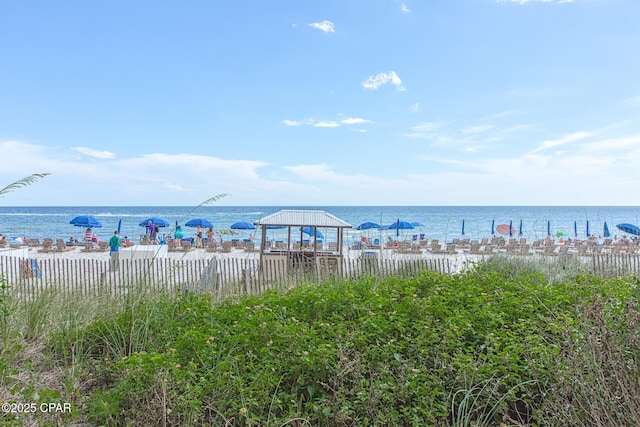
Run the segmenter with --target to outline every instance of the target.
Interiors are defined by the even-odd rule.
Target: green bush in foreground
[[[454,277],[425,274],[414,279],[334,283],[230,301],[213,307],[208,297],[171,297],[133,292],[113,299],[57,298],[54,293],[18,307],[6,296],[4,347],[0,348],[0,397],[3,401],[72,402],[74,414],[33,414],[28,418],[0,415],[2,425],[69,425],[70,421],[100,425],[421,425],[452,426],[529,425],[619,426],[640,424],[640,316],[636,307],[640,298],[636,278],[603,279],[584,275],[558,281],[531,264],[513,266],[503,261],[479,265],[476,270]],[[45,339],[52,345],[43,351]]]
[[[448,277],[428,272],[414,279],[346,282],[296,288],[285,294],[271,292],[259,297],[245,297],[213,306],[207,296],[188,296],[139,304],[115,316],[98,319],[80,333],[82,345],[91,358],[95,377],[100,381],[88,400],[91,419],[98,424],[115,425],[344,425],[456,425],[536,424],[554,410],[554,405],[566,404],[554,379],[560,371],[571,377],[571,366],[565,360],[567,330],[571,339],[579,339],[583,329],[579,307],[590,305],[594,297],[603,302],[602,312],[617,315],[633,300],[639,300],[635,282],[584,278],[551,286],[541,274],[509,274],[487,265],[466,274]],[[558,393],[554,400],[548,399],[551,388]]]

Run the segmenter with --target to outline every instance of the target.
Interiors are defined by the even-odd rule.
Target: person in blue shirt
[[[175,231],[174,236],[176,243],[176,245],[180,245],[182,240],[184,236],[183,229],[178,225]]]
[[[118,234],[118,231],[116,230],[111,238],[109,242],[110,249],[110,253],[117,252],[119,251],[119,247],[123,246],[122,245],[122,242]]]
[[[119,249],[122,245],[121,239],[118,235],[117,229],[112,236],[109,241],[110,250],[111,266],[112,269],[117,269],[119,265]]]

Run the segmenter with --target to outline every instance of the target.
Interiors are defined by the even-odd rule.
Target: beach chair
[[[94,252],[94,246],[92,242],[86,242],[85,241],[84,246],[81,250],[81,252]]]
[[[255,252],[256,250],[255,246],[255,242],[251,241],[247,242],[244,242],[244,248],[246,252]]]
[[[400,254],[404,254],[409,253],[410,249],[410,245],[403,242],[393,249],[398,253]]]
[[[193,245],[194,244],[189,241],[182,241],[181,245],[182,251],[186,252],[185,253],[192,249]]]
[[[67,246],[66,242],[62,239],[56,239],[56,251],[60,252],[67,251],[75,249],[72,247]]]
[[[232,251],[232,243],[233,242],[227,240],[223,241],[220,250],[219,248],[219,252],[226,253],[228,253]]]
[[[487,245],[481,245],[480,250],[480,254],[485,255],[490,255],[494,253],[495,251],[495,247],[494,246],[490,244],[485,244]]]
[[[26,278],[41,278],[41,272],[38,264],[36,259],[32,259],[28,260],[24,260],[20,261],[20,269],[21,277]]]
[[[209,240],[206,247],[206,252],[216,252],[218,249],[218,244],[216,240]]]
[[[53,240],[51,239],[45,239],[43,243],[43,245],[42,249],[38,250],[38,253],[49,253],[54,251],[55,249],[53,246]]]
[[[172,239],[167,241],[167,251],[170,252],[174,252],[177,250],[177,246],[176,241]]]

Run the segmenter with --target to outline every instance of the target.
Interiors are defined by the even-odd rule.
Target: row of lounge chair
[[[42,248],[37,251],[40,253],[63,252],[74,249],[73,245],[69,247],[63,239],[56,239],[55,244],[52,238],[45,238],[42,244]]]
[[[234,250],[243,250],[247,252],[253,252],[256,250],[254,241],[248,242],[239,242],[239,244],[228,240],[224,241],[220,244],[216,241],[210,241],[204,248],[206,252],[215,252],[228,253]],[[168,240],[167,244],[169,252],[187,252],[194,249],[193,243],[184,240],[178,243],[174,240]]]
[[[488,255],[502,253],[517,255],[530,255],[537,254],[551,256],[567,254],[572,254],[584,256],[607,254],[640,255],[640,241],[621,240],[614,242],[606,240],[601,244],[594,240],[579,240],[556,242],[549,239],[541,239],[530,243],[524,238],[513,238],[507,239],[500,237],[492,237],[479,240],[461,239],[454,239],[447,243],[442,243],[435,239],[430,240],[426,239],[417,241],[387,242],[384,247],[405,254],[419,254],[424,252],[438,254],[450,254],[465,253],[477,255]]]

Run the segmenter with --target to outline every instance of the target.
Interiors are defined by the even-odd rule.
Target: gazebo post
[[[263,263],[263,255],[266,251],[266,247],[267,227],[266,225],[262,225],[261,228],[261,239],[260,260],[260,265],[264,264]]]

